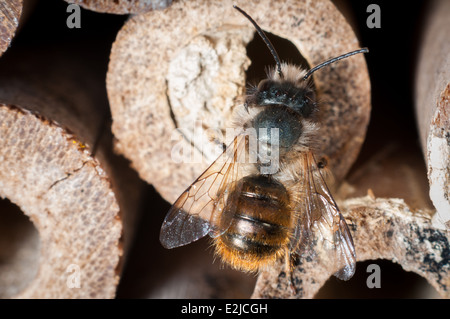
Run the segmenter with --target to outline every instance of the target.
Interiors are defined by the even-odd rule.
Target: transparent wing
[[[346,222],[333,198],[330,193],[311,151],[302,154],[301,165],[304,171],[300,175],[300,194],[298,218],[297,224],[291,244],[291,249],[301,255],[311,255],[320,254],[320,258],[324,259],[327,264],[333,265],[336,277],[342,280],[347,280],[351,278],[355,272],[356,262],[356,255],[352,237]]]
[[[245,161],[246,140],[245,135],[238,135],[217,160],[210,165],[181,195],[175,202],[167,214],[161,228],[160,237],[160,241],[165,248],[172,248],[188,244],[201,238],[208,234],[213,237],[219,236],[229,227],[235,207],[237,198],[230,198],[237,193],[232,191],[236,186],[237,182],[242,174],[242,168]]]

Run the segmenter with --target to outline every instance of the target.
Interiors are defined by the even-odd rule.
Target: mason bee
[[[179,197],[168,212],[161,229],[160,240],[164,248],[173,248],[191,243],[207,235],[212,237],[216,253],[226,264],[243,271],[256,272],[272,265],[280,258],[285,258],[288,273],[291,274],[293,255],[314,256],[320,253],[334,269],[336,278],[349,280],[355,272],[356,256],[351,233],[325,182],[323,165],[315,159],[314,151],[319,125],[316,114],[318,109],[314,90],[309,78],[312,73],[329,64],[355,54],[369,52],[365,48],[347,53],[322,63],[307,71],[291,64],[281,63],[276,50],[262,30],[248,14],[238,7],[233,6],[252,23],[274,57],[276,66],[269,72],[268,77],[260,82],[257,87],[250,89],[243,104],[235,107],[235,124],[240,130],[232,142],[223,152]],[[250,131],[254,132],[257,147],[252,147]]]

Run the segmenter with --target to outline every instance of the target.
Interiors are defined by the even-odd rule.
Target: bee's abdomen
[[[238,269],[252,271],[256,270],[262,266],[273,262],[283,254],[290,237],[291,216],[289,206],[289,197],[285,188],[282,184],[271,178],[261,175],[245,177],[239,184],[236,191],[239,192],[238,199],[230,226],[226,232],[215,241],[218,252],[226,262]]]

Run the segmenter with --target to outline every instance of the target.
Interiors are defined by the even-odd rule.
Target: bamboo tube
[[[430,2],[430,9],[423,30],[423,37],[419,54],[415,85],[415,103],[417,123],[419,130],[422,149],[427,165],[430,190],[429,195],[436,209],[436,213],[433,218],[433,225],[445,229],[450,229],[450,101],[450,43],[448,33],[450,29],[450,22],[448,18],[450,14],[450,3],[444,0]]]
[[[20,236],[16,248],[38,259],[37,270],[25,262],[15,266],[23,269],[22,273],[8,267],[8,260],[2,260],[0,279],[0,295],[4,297],[31,298],[114,298],[126,252],[132,237],[139,193],[139,184],[135,175],[127,169],[128,164],[113,156],[111,152],[111,137],[107,131],[107,106],[102,89],[102,81],[88,71],[88,64],[69,58],[70,54],[59,49],[42,52],[34,51],[8,53],[0,62],[0,198],[6,198],[19,207],[23,214],[29,217],[37,231],[39,244],[35,244],[37,236]],[[15,281],[8,280],[12,273],[23,275],[27,270],[32,279],[26,287],[4,287],[5,281],[13,285]]]
[[[19,20],[21,16],[23,7],[23,0],[7,0],[0,2],[0,56],[8,49],[19,25]]]
[[[154,186],[164,199],[172,203],[191,182],[215,159],[207,150],[215,148],[214,142],[197,139],[196,130],[201,133],[209,133],[214,130],[225,130],[233,109],[245,93],[245,86],[260,73],[264,74],[264,64],[254,73],[244,71],[260,63],[247,57],[255,31],[249,22],[231,7],[234,3],[247,10],[263,29],[282,39],[274,42],[290,41],[295,49],[302,53],[310,67],[330,58],[360,47],[351,28],[335,7],[327,1],[306,2],[298,1],[288,5],[267,1],[179,1],[163,12],[151,12],[132,17],[119,32],[112,49],[107,77],[107,87],[113,120],[113,132],[116,138],[116,150],[128,158],[141,177]],[[356,56],[324,69],[314,75],[318,97],[321,102],[322,142],[318,156],[329,155],[329,163],[337,181],[341,181],[356,158],[364,138],[370,112],[370,84],[363,56]],[[168,266],[164,266],[157,279],[157,288],[150,289],[150,296],[210,297],[216,287],[208,287],[210,281],[200,280],[196,291],[187,291],[194,278],[231,278],[230,283],[239,277],[241,283],[253,283],[248,275],[238,275],[227,272],[218,273],[216,265],[200,267],[179,261],[185,258],[182,249],[172,252],[169,258],[166,253],[161,253],[159,260],[167,260],[163,265],[174,265],[167,271]],[[172,157],[173,146],[181,144],[192,151],[192,157],[201,161],[176,163]],[[259,58],[266,54],[269,65],[274,64],[265,45],[254,48]],[[298,63],[297,55],[277,50],[283,59]],[[184,249],[205,254],[204,249],[183,247]],[[223,290],[213,296],[229,296]],[[177,287],[176,282],[183,286],[183,292]],[[199,151],[204,151],[204,159]]]
[[[402,199],[390,199],[376,198],[371,196],[349,199],[339,204],[344,213],[346,220],[350,223],[358,261],[372,260],[383,259],[390,260],[401,265],[404,270],[414,272],[425,278],[436,290],[442,298],[449,298],[450,272],[450,237],[448,232],[437,229],[431,224],[431,219],[428,211],[412,211]],[[294,281],[297,285],[297,295],[293,296],[285,278],[279,274],[284,272],[284,265],[281,261],[277,267],[263,273],[259,276],[252,298],[312,298],[332,275],[332,271],[318,258],[309,260],[302,260],[294,272]]]
[[[213,153],[215,144],[206,138],[213,131],[225,132],[233,108],[245,93],[245,71],[251,63],[246,55],[246,48],[255,33],[253,26],[231,6],[235,4],[248,11],[264,30],[290,41],[303,55],[311,67],[327,59],[360,47],[350,27],[335,7],[328,0],[309,3],[298,1],[288,5],[269,1],[178,1],[164,12],[150,12],[135,16],[128,21],[119,33],[112,49],[107,77],[107,87],[113,120],[113,132],[116,138],[116,149],[131,161],[133,166],[142,178],[153,185],[166,200],[173,202],[190,183],[215,159]],[[337,63],[314,74],[314,80],[321,106],[321,140],[318,157],[328,155],[331,169],[337,181],[341,181],[356,158],[364,139],[370,112],[370,85],[364,57],[360,55]],[[171,156],[175,145],[190,149],[192,158],[182,163],[175,162]],[[263,44],[257,52],[270,54]]]
[[[66,2],[76,4],[81,6],[86,9],[98,12],[116,14],[136,14],[143,13],[152,10],[164,9],[172,4],[172,0],[135,0],[131,1],[127,0],[66,0]]]

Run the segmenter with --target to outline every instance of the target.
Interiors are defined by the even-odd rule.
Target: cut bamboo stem
[[[425,278],[436,290],[442,298],[450,298],[449,288],[450,284],[450,234],[446,231],[436,229],[431,223],[431,219],[427,211],[418,211],[412,212],[406,203],[400,199],[384,199],[367,196],[347,200],[341,203],[340,207],[351,227],[358,261],[372,260],[385,259],[400,264],[405,271],[412,271]],[[333,273],[326,263],[321,262],[320,258],[301,259],[294,272],[293,281],[296,285],[297,295],[293,295],[285,277],[281,276],[284,270],[284,264],[280,262],[277,267],[262,273],[259,277],[252,298],[313,298]]]
[[[133,1],[125,0],[66,0],[66,2],[76,4],[81,6],[86,9],[98,12],[116,14],[137,14],[146,12],[152,10],[164,9],[171,5],[172,0],[131,0]]]
[[[6,198],[19,207],[24,214],[30,218],[38,232],[40,245],[38,256],[38,270],[29,268],[29,264],[18,265],[34,274],[34,279],[25,287],[0,289],[1,297],[35,298],[114,298],[123,263],[123,259],[131,241],[139,193],[139,184],[136,176],[111,153],[111,137],[107,132],[107,105],[102,88],[102,81],[97,80],[96,75],[90,74],[80,61],[68,58],[69,52],[62,53],[60,49],[55,51],[14,53],[1,59],[0,88],[0,198]],[[37,240],[24,235],[18,246],[30,247],[29,240]],[[12,270],[2,267],[2,271]],[[28,253],[36,255],[35,250]]]
[[[415,105],[418,125],[423,153],[427,164],[430,189],[430,197],[437,211],[433,219],[433,224],[438,227],[450,229],[450,43],[448,33],[450,29],[450,1],[437,0],[430,3],[430,9],[424,26],[415,84]]]
[[[0,56],[8,49],[19,25],[19,21],[22,13],[23,5],[23,0],[7,0],[0,2]]]
[[[245,71],[251,63],[246,54],[246,47],[253,38],[255,31],[252,25],[232,7],[234,3],[247,10],[263,29],[289,41],[301,52],[312,67],[327,59],[351,51],[360,47],[352,29],[336,8],[328,1],[297,1],[288,5],[270,1],[209,1],[191,0],[177,2],[163,12],[150,12],[135,16],[128,21],[119,33],[112,49],[107,77],[107,86],[113,121],[113,132],[116,138],[116,149],[130,160],[142,178],[153,185],[167,201],[173,202],[190,183],[215,159],[213,154],[217,147],[216,141],[222,142],[220,135],[226,132],[234,106],[242,100],[246,87]],[[321,130],[318,157],[328,155],[330,167],[337,181],[341,181],[356,158],[364,139],[370,112],[370,84],[364,57],[359,55],[322,69],[313,75],[320,105]],[[172,152],[177,148],[189,151],[188,158],[175,159]],[[259,50],[270,55],[266,47],[262,46]]]

